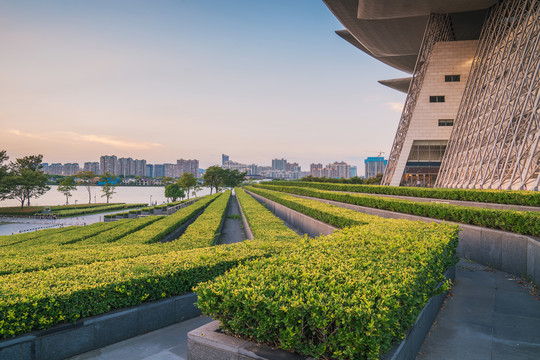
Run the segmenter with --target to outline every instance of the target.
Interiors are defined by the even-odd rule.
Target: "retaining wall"
[[[284,221],[301,232],[310,236],[311,237],[316,237],[322,235],[328,235],[334,232],[337,228],[296,211],[278,203],[246,190],[244,190],[262,204],[282,220]]]
[[[201,311],[194,305],[198,296],[192,293],[184,295],[144,304],[128,309],[113,311],[105,314],[79,320],[75,323],[64,324],[45,330],[31,332],[15,338],[0,341],[0,359],[19,360],[59,360],[99,348],[192,318],[202,315]]]
[[[240,215],[241,213],[242,222],[244,227],[244,231],[247,238],[247,239],[252,240],[254,239],[254,237],[244,213],[240,202],[237,196],[235,196],[239,209]]]

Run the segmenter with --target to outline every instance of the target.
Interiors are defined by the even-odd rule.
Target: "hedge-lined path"
[[[418,355],[417,360],[428,360],[432,359],[445,360],[459,359],[464,360],[472,359],[479,360],[511,360],[540,359],[540,294],[534,292],[531,286],[512,275],[461,259],[456,268],[456,281],[449,295],[446,299]]]
[[[454,286],[445,301],[416,360],[489,360],[536,359],[540,358],[540,300],[529,292],[529,288],[518,277],[462,259],[456,267],[456,280]],[[106,360],[121,359],[144,360],[187,360],[187,332],[213,321],[211,318],[203,316],[186,321],[96,350],[70,358],[70,360]]]
[[[243,241],[247,238],[244,230],[242,226],[241,216],[240,211],[237,200],[235,194],[232,194],[229,201],[229,205],[222,231],[218,244],[231,244]]]
[[[342,191],[334,190],[337,192],[352,194],[357,194],[374,196],[405,200],[420,202],[426,202],[446,204],[484,208],[503,210],[530,211],[536,212],[540,212],[540,207],[530,206],[515,205],[478,202],[445,199],[427,198],[410,196],[394,195],[382,194],[359,192]]]

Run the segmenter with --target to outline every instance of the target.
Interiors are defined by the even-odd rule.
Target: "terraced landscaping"
[[[334,234],[314,239],[298,235],[242,189],[236,189],[236,195],[255,239],[234,244],[214,246],[230,197],[230,192],[207,196],[167,217],[155,216],[77,227],[0,237],[0,294],[0,335],[8,338],[36,329],[46,329],[54,325],[189,292],[195,289],[199,297],[198,305],[204,313],[220,320],[224,328],[232,334],[320,359],[342,359],[375,358],[388,350],[392,343],[400,341],[429,298],[450,286],[444,280],[444,272],[456,262],[457,226],[386,219],[273,190],[291,190],[273,185],[266,188],[251,186],[250,190],[302,213],[339,228]],[[161,242],[190,221],[194,221],[173,242]],[[311,188],[298,189],[323,193],[330,192]],[[441,281],[447,285],[436,288]]]

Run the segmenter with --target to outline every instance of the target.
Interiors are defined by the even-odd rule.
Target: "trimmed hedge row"
[[[159,242],[166,236],[172,232],[177,228],[191,219],[199,213],[218,197],[222,194],[218,193],[213,195],[208,195],[191,205],[183,208],[177,211],[173,214],[165,217],[146,227],[138,231],[120,239],[117,242],[122,244],[149,243]]]
[[[304,199],[283,193],[257,188],[246,187],[246,189],[301,213],[336,227],[341,228],[352,226],[364,225],[373,222],[385,223],[387,220],[376,216],[364,214],[363,213],[324,203],[316,200]]]
[[[231,195],[231,191],[227,191],[207,207],[203,214],[198,217],[193,223],[189,225],[185,232],[171,244],[174,248],[179,250],[188,249],[192,249],[204,247],[213,246],[216,238],[219,234],[219,228],[225,216],[225,212]]]
[[[87,208],[79,209],[55,211],[53,212],[59,217],[70,217],[82,215],[93,214],[103,212],[113,211],[117,210],[133,208],[138,208],[146,206],[146,204],[121,204],[119,205],[99,206]]]
[[[0,276],[0,337],[10,337],[38,329],[46,329],[62,322],[72,322],[80,318],[101,314],[116,309],[130,307],[146,302],[182,294],[191,291],[192,287],[203,281],[209,280],[238,265],[242,262],[256,257],[267,256],[271,253],[268,249],[262,249],[252,242],[245,242],[237,244],[211,247],[187,251],[175,251],[164,254],[146,256],[76,266]]]
[[[385,210],[438,219],[508,231],[526,235],[540,236],[540,213],[470,207],[436,203],[427,203],[357,194],[342,193],[303,187],[268,186],[259,184],[254,186],[258,188],[273,189],[281,192],[318,198]]]
[[[255,240],[261,240],[271,242],[283,240],[297,240],[301,237],[295,232],[286,226],[283,222],[257,201],[240,188],[235,188],[235,192],[240,204],[240,205],[252,232]]]
[[[326,183],[293,181],[273,181],[268,183],[269,185],[303,187],[310,187],[325,190],[342,191],[377,194],[405,196],[430,198],[441,199],[466,201],[514,205],[533,206],[540,207],[540,191],[492,190],[464,189],[428,188],[386,186]]]
[[[305,239],[298,245],[274,257],[254,260],[233,269],[210,282],[200,284],[194,289],[198,296],[198,305],[204,313],[218,320],[227,331],[237,336],[320,359],[375,359],[390,349],[393,342],[400,341],[414,322],[429,298],[447,289],[448,284],[437,290],[437,285],[444,281],[444,272],[454,264],[458,230],[456,226],[394,220],[381,227],[379,222],[340,230],[331,235],[314,239]]]
[[[209,280],[248,260],[261,257],[267,257],[295,247],[299,237],[252,198],[248,196],[248,201],[242,205],[250,217],[250,225],[261,240],[246,241],[235,244],[184,251],[175,251],[174,246],[178,242],[166,243],[117,245],[118,242],[96,246],[76,249],[73,253],[64,252],[66,262],[76,259],[92,262],[101,256],[101,262],[23,273],[0,276],[0,337],[10,337],[37,329],[45,329],[60,323],[74,321],[80,318],[104,313],[114,309],[130,307],[144,302],[182,294],[189,291],[200,282]],[[106,261],[107,256],[135,256],[138,251],[142,256]],[[269,224],[273,224],[272,228],[279,236],[271,236],[265,232]],[[138,220],[126,220],[127,224]],[[145,255],[154,251],[156,255]]]

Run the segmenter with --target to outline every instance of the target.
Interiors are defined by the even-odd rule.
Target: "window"
[[[438,122],[438,126],[453,126],[454,119],[439,119]]]
[[[445,75],[445,82],[460,82],[460,75]]]
[[[445,102],[445,96],[430,96],[430,102],[432,103],[436,103]]]

